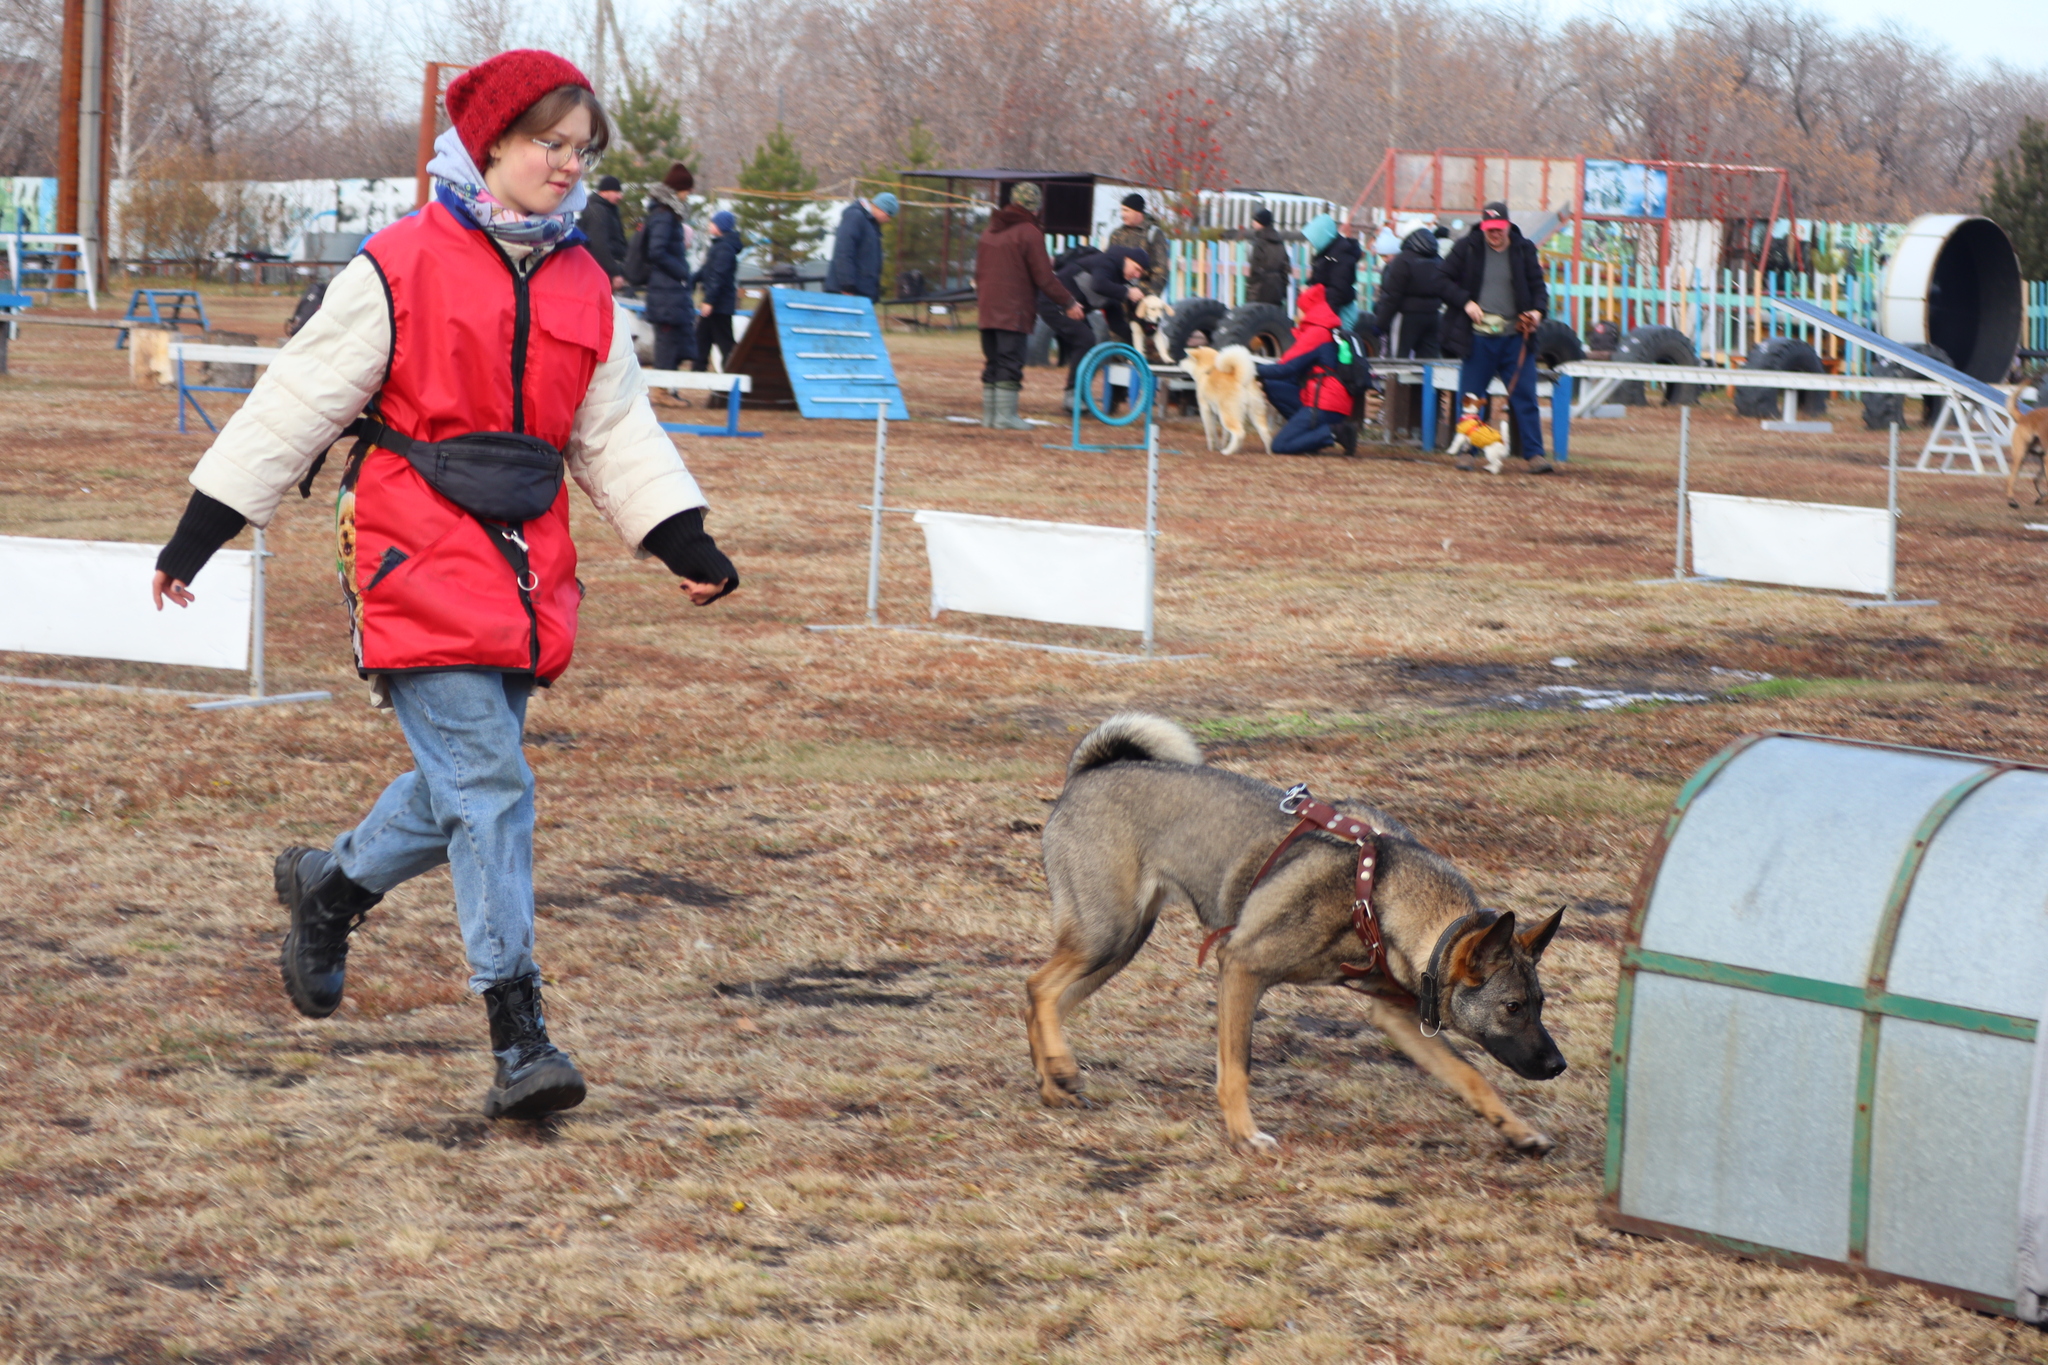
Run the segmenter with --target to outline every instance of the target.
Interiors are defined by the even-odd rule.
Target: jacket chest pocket
[[[591,352],[593,361],[601,361],[607,351],[603,313],[593,301],[573,296],[540,296],[536,294],[535,320],[539,328],[554,340]]]

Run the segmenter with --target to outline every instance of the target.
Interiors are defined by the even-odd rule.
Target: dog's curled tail
[[[1168,762],[1196,766],[1204,764],[1202,751],[1190,733],[1168,719],[1147,713],[1129,712],[1113,715],[1083,737],[1073,751],[1067,770],[1069,780],[1081,772],[1123,760]]]

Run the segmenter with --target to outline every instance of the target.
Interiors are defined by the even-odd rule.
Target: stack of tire
[[[1868,430],[1886,430],[1894,422],[1906,427],[1906,396],[1898,394],[1865,394],[1863,401],[1863,421]],[[1919,378],[1923,376],[1893,361],[1877,359],[1870,369],[1873,377]],[[1921,425],[1931,427],[1939,418],[1944,400],[1940,394],[1929,394],[1922,399]],[[1953,365],[1953,361],[1943,349],[1930,343],[1912,343],[1907,348],[1945,365]]]
[[[1812,346],[1800,339],[1789,337],[1773,337],[1752,348],[1745,358],[1743,369],[1815,374],[1825,373],[1824,365]],[[1767,419],[1781,416],[1783,389],[1746,386],[1737,386],[1734,391],[1736,414],[1743,417]],[[1797,410],[1802,418],[1825,418],[1827,411],[1827,393],[1819,391],[1798,391]]]
[[[1651,364],[1692,367],[1700,364],[1696,351],[1685,334],[1671,327],[1645,326],[1633,329],[1622,336],[1612,355],[1612,362],[1638,365]],[[1664,384],[1664,405],[1697,405],[1702,387],[1695,384]],[[1647,406],[1646,384],[1639,381],[1624,381],[1616,387],[1612,401],[1625,406]]]

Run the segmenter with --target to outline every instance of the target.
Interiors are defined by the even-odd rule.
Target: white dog
[[[1162,364],[1173,364],[1163,323],[1173,315],[1175,311],[1158,294],[1147,294],[1135,307],[1136,318],[1152,327],[1152,341]]]
[[[1269,456],[1272,452],[1272,413],[1256,374],[1257,362],[1246,347],[1233,345],[1219,351],[1209,347],[1190,347],[1182,366],[1194,379],[1208,449],[1216,450],[1219,431],[1228,433],[1230,439],[1221,452],[1235,455],[1244,443],[1247,424],[1256,428]]]

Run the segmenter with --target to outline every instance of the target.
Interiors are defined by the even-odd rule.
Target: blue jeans
[[[1299,386],[1293,382],[1275,379],[1260,381],[1269,402],[1275,409],[1284,422],[1291,420],[1302,406]]]
[[[450,864],[458,918],[474,991],[535,974],[533,865],[534,779],[522,749],[524,711],[534,683],[529,677],[476,670],[389,675],[389,696],[417,766],[388,785],[362,823],[336,840],[332,849],[345,876],[380,895],[444,863]]]
[[[1273,454],[1310,454],[1316,452],[1335,441],[1334,426],[1346,420],[1342,415],[1299,404],[1272,439]]]
[[[1536,393],[1536,357],[1533,347],[1525,348],[1524,339],[1515,332],[1496,337],[1474,334],[1471,351],[1462,363],[1459,386],[1461,394],[1485,397],[1490,382],[1499,376],[1507,389],[1516,453],[1528,460],[1543,456],[1542,428]],[[1522,362],[1516,370],[1518,356]]]

